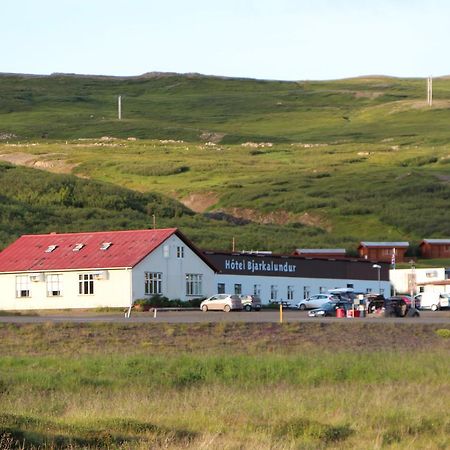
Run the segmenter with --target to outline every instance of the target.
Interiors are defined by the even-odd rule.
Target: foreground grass
[[[110,324],[106,327],[82,326],[70,325],[44,325],[38,326],[1,326],[2,338],[7,337],[0,365],[0,448],[107,448],[140,449],[149,448],[236,449],[409,448],[446,449],[450,444],[450,420],[446,412],[450,399],[448,380],[450,355],[446,340],[439,337],[433,328],[408,328],[395,334],[394,328],[377,325],[380,336],[385,334],[394,341],[405,340],[405,334],[417,335],[416,348],[402,346],[390,350],[381,338],[372,349],[357,346],[364,330],[376,341],[375,328],[303,325],[280,327],[258,324],[247,327],[219,324],[204,326],[152,325],[131,327]],[[168,345],[142,346],[138,341],[144,336]],[[317,342],[315,346],[305,338],[303,346],[294,345],[303,331]],[[272,347],[258,347],[256,341],[267,343],[263,335],[271,331]],[[64,352],[64,343],[73,339],[80,350]],[[83,352],[88,340],[98,340],[96,351]],[[13,342],[22,343],[22,356],[14,356]],[[235,347],[245,331],[252,342]],[[190,336],[196,344],[174,347]],[[122,337],[127,334],[129,346],[123,346]],[[342,343],[336,342],[340,329],[343,333]],[[328,349],[321,341],[331,341]],[[417,342],[424,342],[424,348],[417,347]],[[36,345],[29,338],[37,336]],[[354,341],[354,346],[344,344]]]

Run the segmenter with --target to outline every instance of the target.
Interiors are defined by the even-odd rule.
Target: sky
[[[285,80],[326,80],[368,75],[385,75],[403,77],[441,76],[450,74],[450,0],[173,0],[1,0],[0,55],[0,72],[38,74],[65,73],[134,76],[149,72],[195,72],[210,75]]]

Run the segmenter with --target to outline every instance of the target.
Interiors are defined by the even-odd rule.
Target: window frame
[[[29,275],[16,275],[15,279],[16,293],[16,298],[31,298],[31,281],[29,277]],[[25,287],[28,289],[17,289],[20,287]],[[27,293],[23,296],[22,294],[23,292]]]
[[[162,295],[162,278],[163,272],[152,272],[146,271],[144,274],[144,295],[152,296],[153,295]]]
[[[63,295],[62,292],[62,274],[47,274],[46,277],[46,293],[47,297],[60,297]],[[59,289],[48,289],[51,287],[56,287]],[[56,280],[50,280],[55,277],[56,277]]]
[[[203,295],[203,274],[189,273],[185,273],[186,289],[186,296],[198,297]]]
[[[81,273],[83,274],[78,274],[78,295],[82,296],[89,295],[95,295],[95,287],[94,280],[95,282],[94,274],[92,273]]]

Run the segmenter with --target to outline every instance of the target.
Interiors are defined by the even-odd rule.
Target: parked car
[[[227,312],[234,310],[242,310],[243,306],[240,298],[238,295],[230,294],[216,294],[202,301],[200,305],[200,309],[204,312],[211,310],[221,310]]]
[[[328,316],[335,317],[337,313],[336,314],[337,309],[345,309],[346,311],[352,308],[353,304],[347,301],[328,301],[319,308],[314,309],[308,312],[308,317],[326,317]]]
[[[310,297],[299,302],[297,306],[298,309],[302,310],[318,308],[328,302],[335,302],[340,299],[330,294],[317,294],[319,295],[314,295]]]
[[[240,298],[242,303],[243,309],[247,311],[260,311],[262,306],[262,303],[260,297],[255,295],[239,295]]]
[[[421,309],[431,309],[432,311],[436,311],[442,308],[446,308],[450,306],[450,293],[428,292],[423,292],[421,299]]]

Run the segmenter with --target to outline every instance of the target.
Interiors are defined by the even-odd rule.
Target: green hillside
[[[432,109],[425,104],[425,80],[378,77],[322,82],[282,82],[175,75],[152,75],[133,78],[88,77],[55,75],[48,77],[0,75],[0,159],[33,167],[2,170],[2,174],[18,171],[15,180],[22,179],[24,169],[35,182],[31,188],[20,182],[12,193],[2,178],[0,185],[3,245],[22,232],[139,227],[151,226],[152,214],[158,215],[158,226],[179,226],[200,246],[228,249],[234,236],[239,248],[289,251],[298,246],[341,246],[354,250],[360,240],[409,240],[416,245],[423,237],[450,237],[450,146],[450,79],[434,80],[435,101]],[[73,219],[74,204],[62,201],[57,190],[47,197],[48,187],[56,179],[70,179],[74,185],[98,182],[100,199],[116,188],[121,201],[120,208],[106,199],[98,220],[89,220],[82,214]],[[145,204],[171,204],[172,213],[150,212]],[[123,120],[117,120],[116,101],[119,94],[123,96]],[[15,211],[27,211],[17,220],[9,220],[8,211],[15,205]],[[36,203],[36,198],[24,193],[28,189],[46,198],[44,204]],[[82,178],[51,174],[34,168],[75,174]],[[46,213],[52,207],[59,210],[57,219]],[[89,202],[82,207],[85,212],[98,206]],[[130,206],[136,196],[141,199],[138,208]],[[199,212],[195,215],[178,201]],[[134,214],[123,213],[129,207]]]

